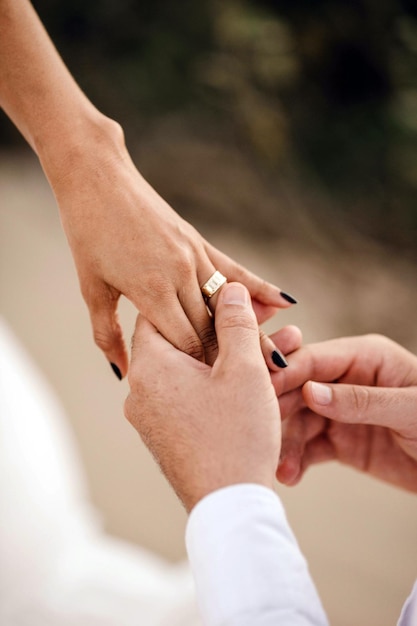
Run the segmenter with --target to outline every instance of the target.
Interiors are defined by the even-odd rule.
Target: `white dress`
[[[187,564],[172,565],[144,550],[103,533],[98,516],[89,501],[86,483],[73,437],[62,411],[50,389],[0,318],[0,625],[6,626],[201,626],[194,600],[194,584]]]

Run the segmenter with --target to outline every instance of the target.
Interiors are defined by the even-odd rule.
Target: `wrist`
[[[244,485],[251,485],[261,487],[270,490],[274,490],[275,477],[274,473],[267,472],[254,474],[255,473],[243,473],[238,476],[229,477],[225,476],[216,480],[210,480],[202,484],[194,485],[190,485],[188,489],[179,494],[184,506],[189,514],[197,504],[212,494],[222,490],[234,487],[238,487]]]
[[[102,114],[92,106],[83,111],[68,123],[60,123],[58,127],[51,126],[35,143],[35,149],[45,173],[53,189],[64,181],[70,179],[73,174],[90,167],[96,168],[99,161],[107,163],[125,158],[127,154],[123,130],[118,123]]]

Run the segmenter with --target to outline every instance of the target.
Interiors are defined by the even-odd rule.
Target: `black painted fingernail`
[[[281,291],[280,294],[286,301],[292,304],[296,304],[298,301],[291,295],[285,292]]]
[[[272,360],[274,364],[281,368],[286,368],[288,365],[288,363],[284,356],[278,350],[274,350],[272,353]]]
[[[122,380],[122,375],[120,370],[117,365],[111,362],[110,364],[113,371],[116,376],[119,380]]]

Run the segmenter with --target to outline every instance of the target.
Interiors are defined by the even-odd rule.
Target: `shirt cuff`
[[[239,484],[220,489],[203,498],[191,512],[186,529],[186,546],[197,589],[197,598],[204,623],[208,626],[233,625],[269,626],[284,618],[286,625],[298,624],[325,625],[327,621],[308,571],[307,566],[287,521],[281,501],[275,492],[263,486],[254,484]]]

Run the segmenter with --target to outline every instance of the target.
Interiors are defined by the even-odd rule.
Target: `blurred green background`
[[[275,1],[163,0],[35,0],[35,6],[69,68],[93,102],[108,115],[120,121],[140,168],[184,217],[226,221],[252,233],[291,236],[300,213],[319,220],[336,237],[351,227],[413,257],[417,251],[417,4],[411,0],[301,0]],[[216,203],[215,174],[210,181],[214,199],[197,201],[158,173],[155,161],[148,153],[156,144],[165,155],[169,145],[176,154],[177,176],[185,183],[197,174],[186,161],[193,157],[190,143],[217,147],[218,162],[224,160],[226,170],[235,151],[258,176],[266,197],[253,198],[243,206],[230,176],[230,210],[225,212],[222,201]],[[21,141],[9,122],[3,116],[0,125],[1,143],[14,144]],[[211,168],[202,158],[201,169]]]

